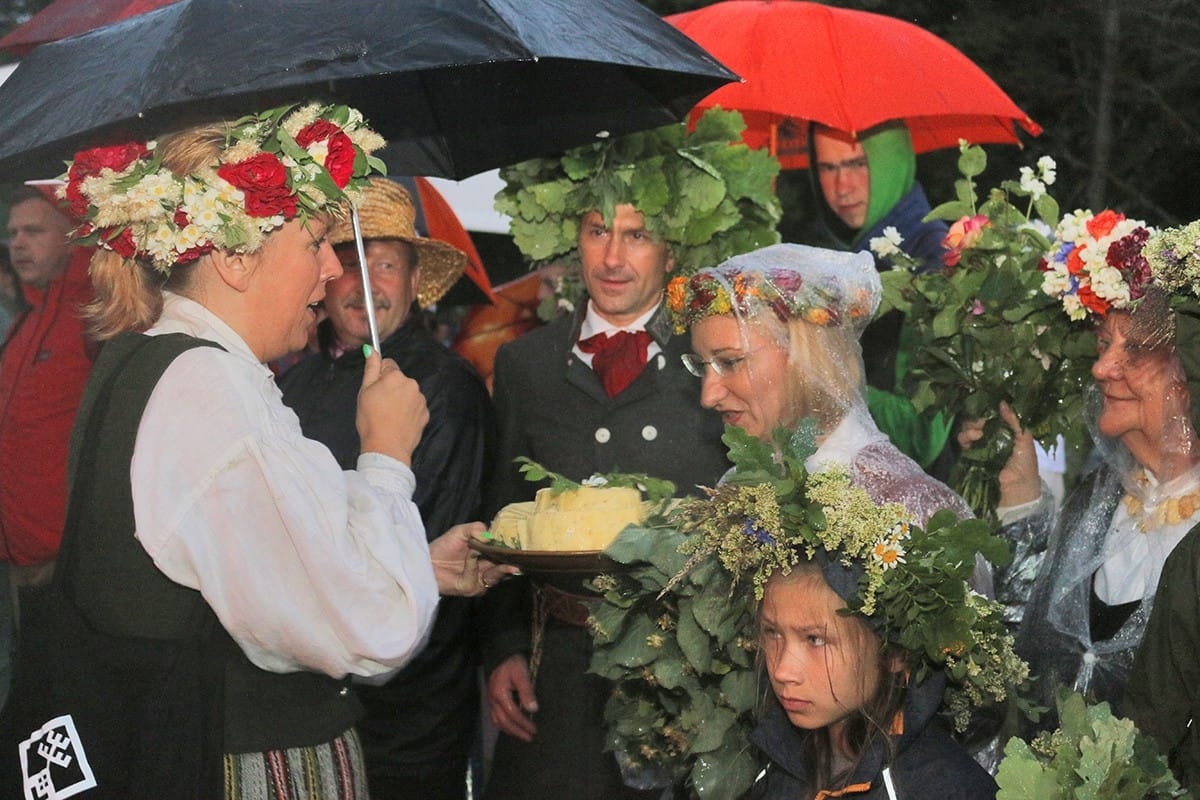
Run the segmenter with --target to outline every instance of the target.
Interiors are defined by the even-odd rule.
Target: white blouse
[[[168,368],[151,395],[136,437],[131,473],[137,537],[158,568],[175,582],[200,591],[223,625],[255,665],[273,672],[312,670],[332,675],[378,675],[401,667],[423,646],[436,612],[438,594],[422,521],[411,498],[416,480],[407,465],[381,454],[363,454],[354,471],[342,471],[326,447],[303,436],[296,415],[284,405],[272,374],[229,326],[199,303],[167,293],[162,317],[148,334],[180,332],[217,342],[226,349],[197,348],[180,355]]]
[[[1094,589],[1098,598],[1110,605],[1133,602],[1155,592],[1162,569],[1167,557],[1200,517],[1200,467],[1195,467],[1162,484],[1148,470],[1139,470],[1128,483],[1126,497],[1118,504],[1104,542],[1104,560],[1095,575]],[[1178,512],[1179,499],[1185,499],[1183,513]],[[1174,513],[1169,510],[1170,505],[1176,505]]]

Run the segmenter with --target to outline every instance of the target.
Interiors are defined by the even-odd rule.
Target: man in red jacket
[[[7,573],[14,601],[17,586],[47,583],[52,573],[64,522],[66,502],[66,456],[69,435],[95,352],[80,315],[81,307],[93,298],[86,268],[90,251],[70,246],[67,236],[75,224],[42,191],[24,186],[11,197],[7,230],[12,260],[29,307],[13,324],[0,356],[0,566]],[[0,598],[0,701],[7,694],[9,637],[5,618],[11,610],[4,585]]]

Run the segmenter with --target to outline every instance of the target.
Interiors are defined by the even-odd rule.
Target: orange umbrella
[[[425,177],[415,177],[414,182],[417,191],[418,211],[418,220],[423,219],[427,237],[449,243],[467,254],[468,260],[464,273],[494,304],[496,300],[490,281],[474,243],[453,209],[438,190]]]
[[[806,137],[809,120],[855,134],[885,121],[900,119],[907,122],[916,152],[956,147],[960,138],[976,143],[1020,143],[1014,124],[1036,137],[1042,128],[1018,107],[983,70],[953,46],[924,29],[895,17],[795,0],[725,0],[703,8],[664,18],[744,79],[717,89],[697,104],[693,119],[712,105],[741,111],[747,122],[745,140],[751,147],[769,147],[786,169],[807,167]]]
[[[471,363],[484,380],[490,393],[493,387],[494,357],[500,346],[543,324],[537,313],[544,281],[542,273],[535,271],[496,287],[493,305],[473,305],[461,322],[451,349]]]

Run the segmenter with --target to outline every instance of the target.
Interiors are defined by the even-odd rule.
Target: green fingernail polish
[[[365,358],[369,358],[374,350],[370,344],[364,344],[362,347],[362,351]]]

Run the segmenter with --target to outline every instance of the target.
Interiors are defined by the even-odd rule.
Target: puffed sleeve
[[[172,580],[200,591],[230,634],[256,666],[272,671],[316,670],[337,677],[347,674],[375,675],[400,667],[422,648],[439,600],[423,525],[411,499],[415,481],[407,466],[381,454],[362,454],[356,470],[343,471],[323,444],[303,438],[295,415],[280,402],[278,390],[261,369],[220,351],[204,348],[185,353],[170,366],[149,400],[138,431],[131,472],[137,536],[158,567]]]

